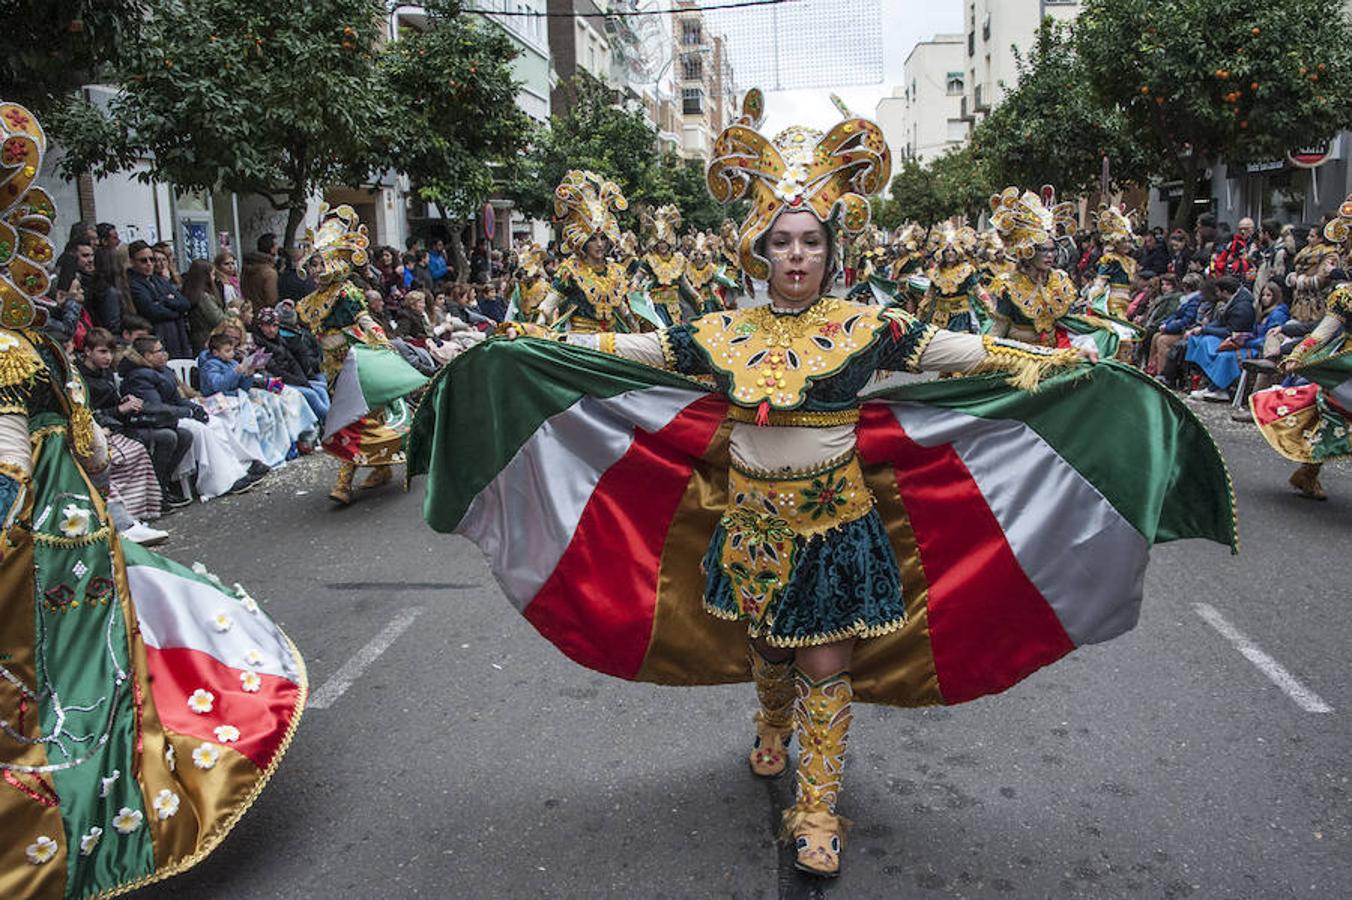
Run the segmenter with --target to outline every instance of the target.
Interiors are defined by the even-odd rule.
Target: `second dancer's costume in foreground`
[[[806,305],[717,312],[657,333],[572,335],[566,344],[543,340],[491,341],[459,358],[435,384],[410,433],[410,471],[429,474],[424,514],[434,529],[463,533],[482,546],[506,595],[537,628],[578,663],[621,677],[663,684],[707,684],[754,679],[761,703],[749,765],[759,775],[785,771],[791,737],[797,735],[796,799],[782,821],[803,869],[835,874],[846,822],[836,813],[853,699],[907,705],[960,702],[1007,688],[1080,645],[1121,635],[1137,621],[1149,545],[1191,536],[1233,543],[1232,501],[1223,464],[1204,430],[1168,393],[1121,366],[1080,367],[1077,353],[937,330],[906,313],[824,297]],[[827,228],[857,231],[867,225],[867,194],[886,184],[890,159],[874,123],[850,116],[826,134],[795,127],[770,140],[759,133],[752,113],[719,136],[708,178],[716,199],[754,201],[738,242],[745,271],[759,280],[772,275],[764,247],[781,214],[807,209]],[[747,652],[748,635],[761,647],[816,651],[858,638],[848,669],[813,677],[784,653]],[[1002,374],[912,386],[871,397],[862,394],[878,371],[937,369]],[[512,414],[495,417],[490,428],[468,426],[504,403],[509,390]],[[1044,389],[1036,395],[1006,386],[1004,378]],[[472,471],[445,462],[473,458]]]
[[[79,898],[123,893],[191,868],[223,840],[262,791],[293,737],[308,690],[303,662],[291,642],[239,585],[229,588],[199,567],[187,568],[120,538],[89,475],[107,464],[105,441],[84,400],[84,383],[62,348],[40,330],[47,313],[37,303],[48,288],[53,204],[45,191],[33,185],[46,140],[30,112],[14,103],[0,107],[0,333],[0,702],[0,814],[5,840],[0,849],[0,896],[8,898]]]

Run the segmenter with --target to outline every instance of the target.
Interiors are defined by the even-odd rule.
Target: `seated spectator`
[[[211,265],[204,260],[193,260],[184,278],[184,291],[191,305],[188,314],[189,335],[194,350],[199,351],[204,348],[211,333],[227,316],[227,308],[219,295],[214,271]]]
[[[1127,319],[1137,324],[1141,324],[1150,303],[1159,290],[1158,274],[1152,270],[1144,269],[1139,271],[1132,277],[1131,292],[1132,299],[1126,312]]]
[[[129,276],[129,286],[137,314],[150,321],[170,358],[192,358],[191,343],[188,336],[186,315],[191,305],[186,297],[168,280],[154,274],[155,254],[146,242],[137,240],[130,245],[129,250],[132,266]]]
[[[1194,326],[1188,333],[1188,344],[1185,359],[1201,368],[1207,383],[1190,393],[1190,399],[1226,402],[1230,400],[1228,389],[1238,376],[1239,367],[1236,359],[1233,365],[1219,361],[1221,343],[1228,341],[1234,344],[1245,344],[1253,337],[1256,315],[1253,295],[1235,275],[1225,275],[1214,283],[1219,303],[1210,322]]]
[[[110,433],[110,454],[116,464],[119,454],[130,472],[135,472],[134,453],[122,445],[129,440],[143,448],[156,488],[152,493],[130,484],[125,478],[113,477],[112,484],[122,497],[128,512],[135,519],[148,521],[158,517],[162,504],[173,508],[192,501],[183,495],[173,475],[191,446],[191,434],[177,427],[178,413],[157,416],[144,411],[144,403],[138,396],[118,389],[113,373],[116,338],[103,328],[93,328],[86,338],[80,369],[88,388],[88,403],[96,421]]]
[[[1200,312],[1212,287],[1211,282],[1205,280],[1197,291],[1183,296],[1175,313],[1162,322],[1152,340],[1147,371],[1153,373],[1157,380],[1167,385],[1175,383],[1176,372],[1166,365],[1173,348],[1185,340],[1186,332],[1196,326]]]
[[[397,336],[415,343],[425,341],[432,336],[432,326],[426,311],[426,294],[420,290],[414,290],[407,293],[402,299],[402,308],[395,318]]]
[[[275,309],[262,309],[255,318],[253,332],[256,347],[270,355],[264,367],[267,374],[281,380],[283,384],[299,391],[309,405],[317,420],[322,423],[328,411],[329,401],[326,385],[313,386],[304,366],[281,337],[281,328],[278,314]]]
[[[182,398],[176,377],[166,366],[168,356],[159,337],[143,336],[134,339],[118,365],[123,392],[141,400],[141,414],[155,417],[155,422],[176,420],[171,427],[186,429],[192,437],[191,447],[170,477],[176,479],[195,470],[198,493],[204,500],[248,486],[252,459],[211,424],[211,418],[203,407]]]
[[[228,319],[218,327],[198,360],[199,376],[204,406],[230,427],[232,437],[246,449],[251,457],[271,466],[281,465],[290,455],[294,445],[305,444],[307,449],[314,444],[318,419],[302,394],[277,378],[266,375],[267,351],[260,348],[244,353],[239,349],[245,338],[237,320]]]
[[[372,318],[388,338],[396,337],[398,328],[398,317],[388,309],[384,298],[377,289],[369,289],[364,292],[365,299]]]
[[[326,390],[327,382],[322,371],[323,359],[323,352],[317,338],[299,322],[299,318],[292,301],[281,301],[276,308],[279,325],[279,336],[301,364],[309,383],[319,389]]]
[[[499,283],[496,279],[482,285],[478,302],[479,312],[495,322],[502,322],[505,317],[507,306],[506,301],[499,295]]]
[[[1179,290],[1179,277],[1170,272],[1160,276],[1158,290],[1147,306],[1140,324],[1143,330],[1143,335],[1137,346],[1137,364],[1146,370],[1147,374],[1156,374],[1147,367],[1150,345],[1163,322],[1177,311],[1182,295]],[[1184,290],[1190,294],[1200,288],[1202,281],[1201,276],[1190,275],[1183,278]]]
[[[77,272],[63,288],[60,282],[55,283],[54,307],[50,313],[48,327],[62,335],[62,340],[71,342],[72,346],[78,348],[82,346],[85,335],[93,326],[92,318],[84,302],[85,298],[82,281]]]

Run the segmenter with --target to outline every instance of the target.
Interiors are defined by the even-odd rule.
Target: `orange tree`
[[[1206,167],[1221,158],[1233,163],[1278,158],[1294,147],[1330,137],[1352,123],[1352,26],[1343,0],[1255,3],[1244,0],[1087,0],[1075,27],[1075,45],[1084,66],[1084,76],[1104,106],[1121,110],[1145,150],[1150,176],[1181,180],[1183,195],[1174,225],[1186,225],[1195,199],[1198,179]]]

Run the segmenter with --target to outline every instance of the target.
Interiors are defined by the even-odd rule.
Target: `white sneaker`
[[[1197,389],[1191,391],[1188,395],[1188,399],[1198,401],[1203,400],[1208,392],[1207,389]]]
[[[1215,389],[1210,390],[1206,390],[1202,392],[1201,399],[1212,402],[1230,402],[1231,398],[1226,391]]]
[[[166,540],[169,536],[168,532],[154,528],[144,523],[138,521],[130,528],[121,533],[123,537],[139,545],[148,546],[160,543]]]

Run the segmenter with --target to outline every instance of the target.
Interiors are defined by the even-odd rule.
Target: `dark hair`
[[[1227,294],[1233,294],[1238,291],[1240,284],[1236,277],[1229,275],[1225,275],[1215,280],[1215,286],[1217,290],[1225,292]]]
[[[198,306],[206,295],[214,296],[219,301],[216,291],[212,264],[203,259],[195,259],[191,263],[183,279],[183,292],[193,306]]]
[[[1148,269],[1143,269],[1138,272],[1138,277],[1144,281],[1148,281],[1159,276],[1155,271]]]
[[[1271,288],[1274,292],[1274,305],[1289,302],[1286,286],[1277,278],[1271,278],[1265,284],[1264,289]],[[1261,301],[1261,293],[1259,298]]]
[[[226,332],[222,331],[210,335],[207,344],[209,351],[213,352],[224,348],[228,346],[234,346],[237,342],[236,338]]]
[[[143,356],[152,351],[155,346],[162,343],[161,339],[157,336],[151,335],[143,335],[132,340],[132,349],[138,354]]]
[[[133,260],[142,251],[152,249],[150,244],[143,240],[137,240],[132,242],[128,247],[129,257]]]
[[[1261,227],[1262,232],[1266,234],[1270,239],[1275,240],[1280,236],[1281,229],[1281,225],[1276,219],[1267,219],[1262,222]]]
[[[86,352],[99,347],[105,347],[110,350],[115,350],[117,342],[112,333],[103,327],[92,327],[86,334],[84,340],[84,348]]]
[[[105,222],[97,224],[96,229],[97,238],[101,241],[116,232],[116,225]]]
[[[277,237],[275,233],[269,232],[265,232],[257,238],[256,245],[257,252],[269,255],[275,253],[277,242]]]
[[[1159,276],[1161,285],[1162,285],[1166,282],[1172,283],[1176,289],[1179,284],[1179,279],[1177,275],[1171,272],[1166,272]]]
[[[124,313],[121,318],[121,328],[124,333],[139,331],[152,331],[153,327],[149,321],[139,316]]]

